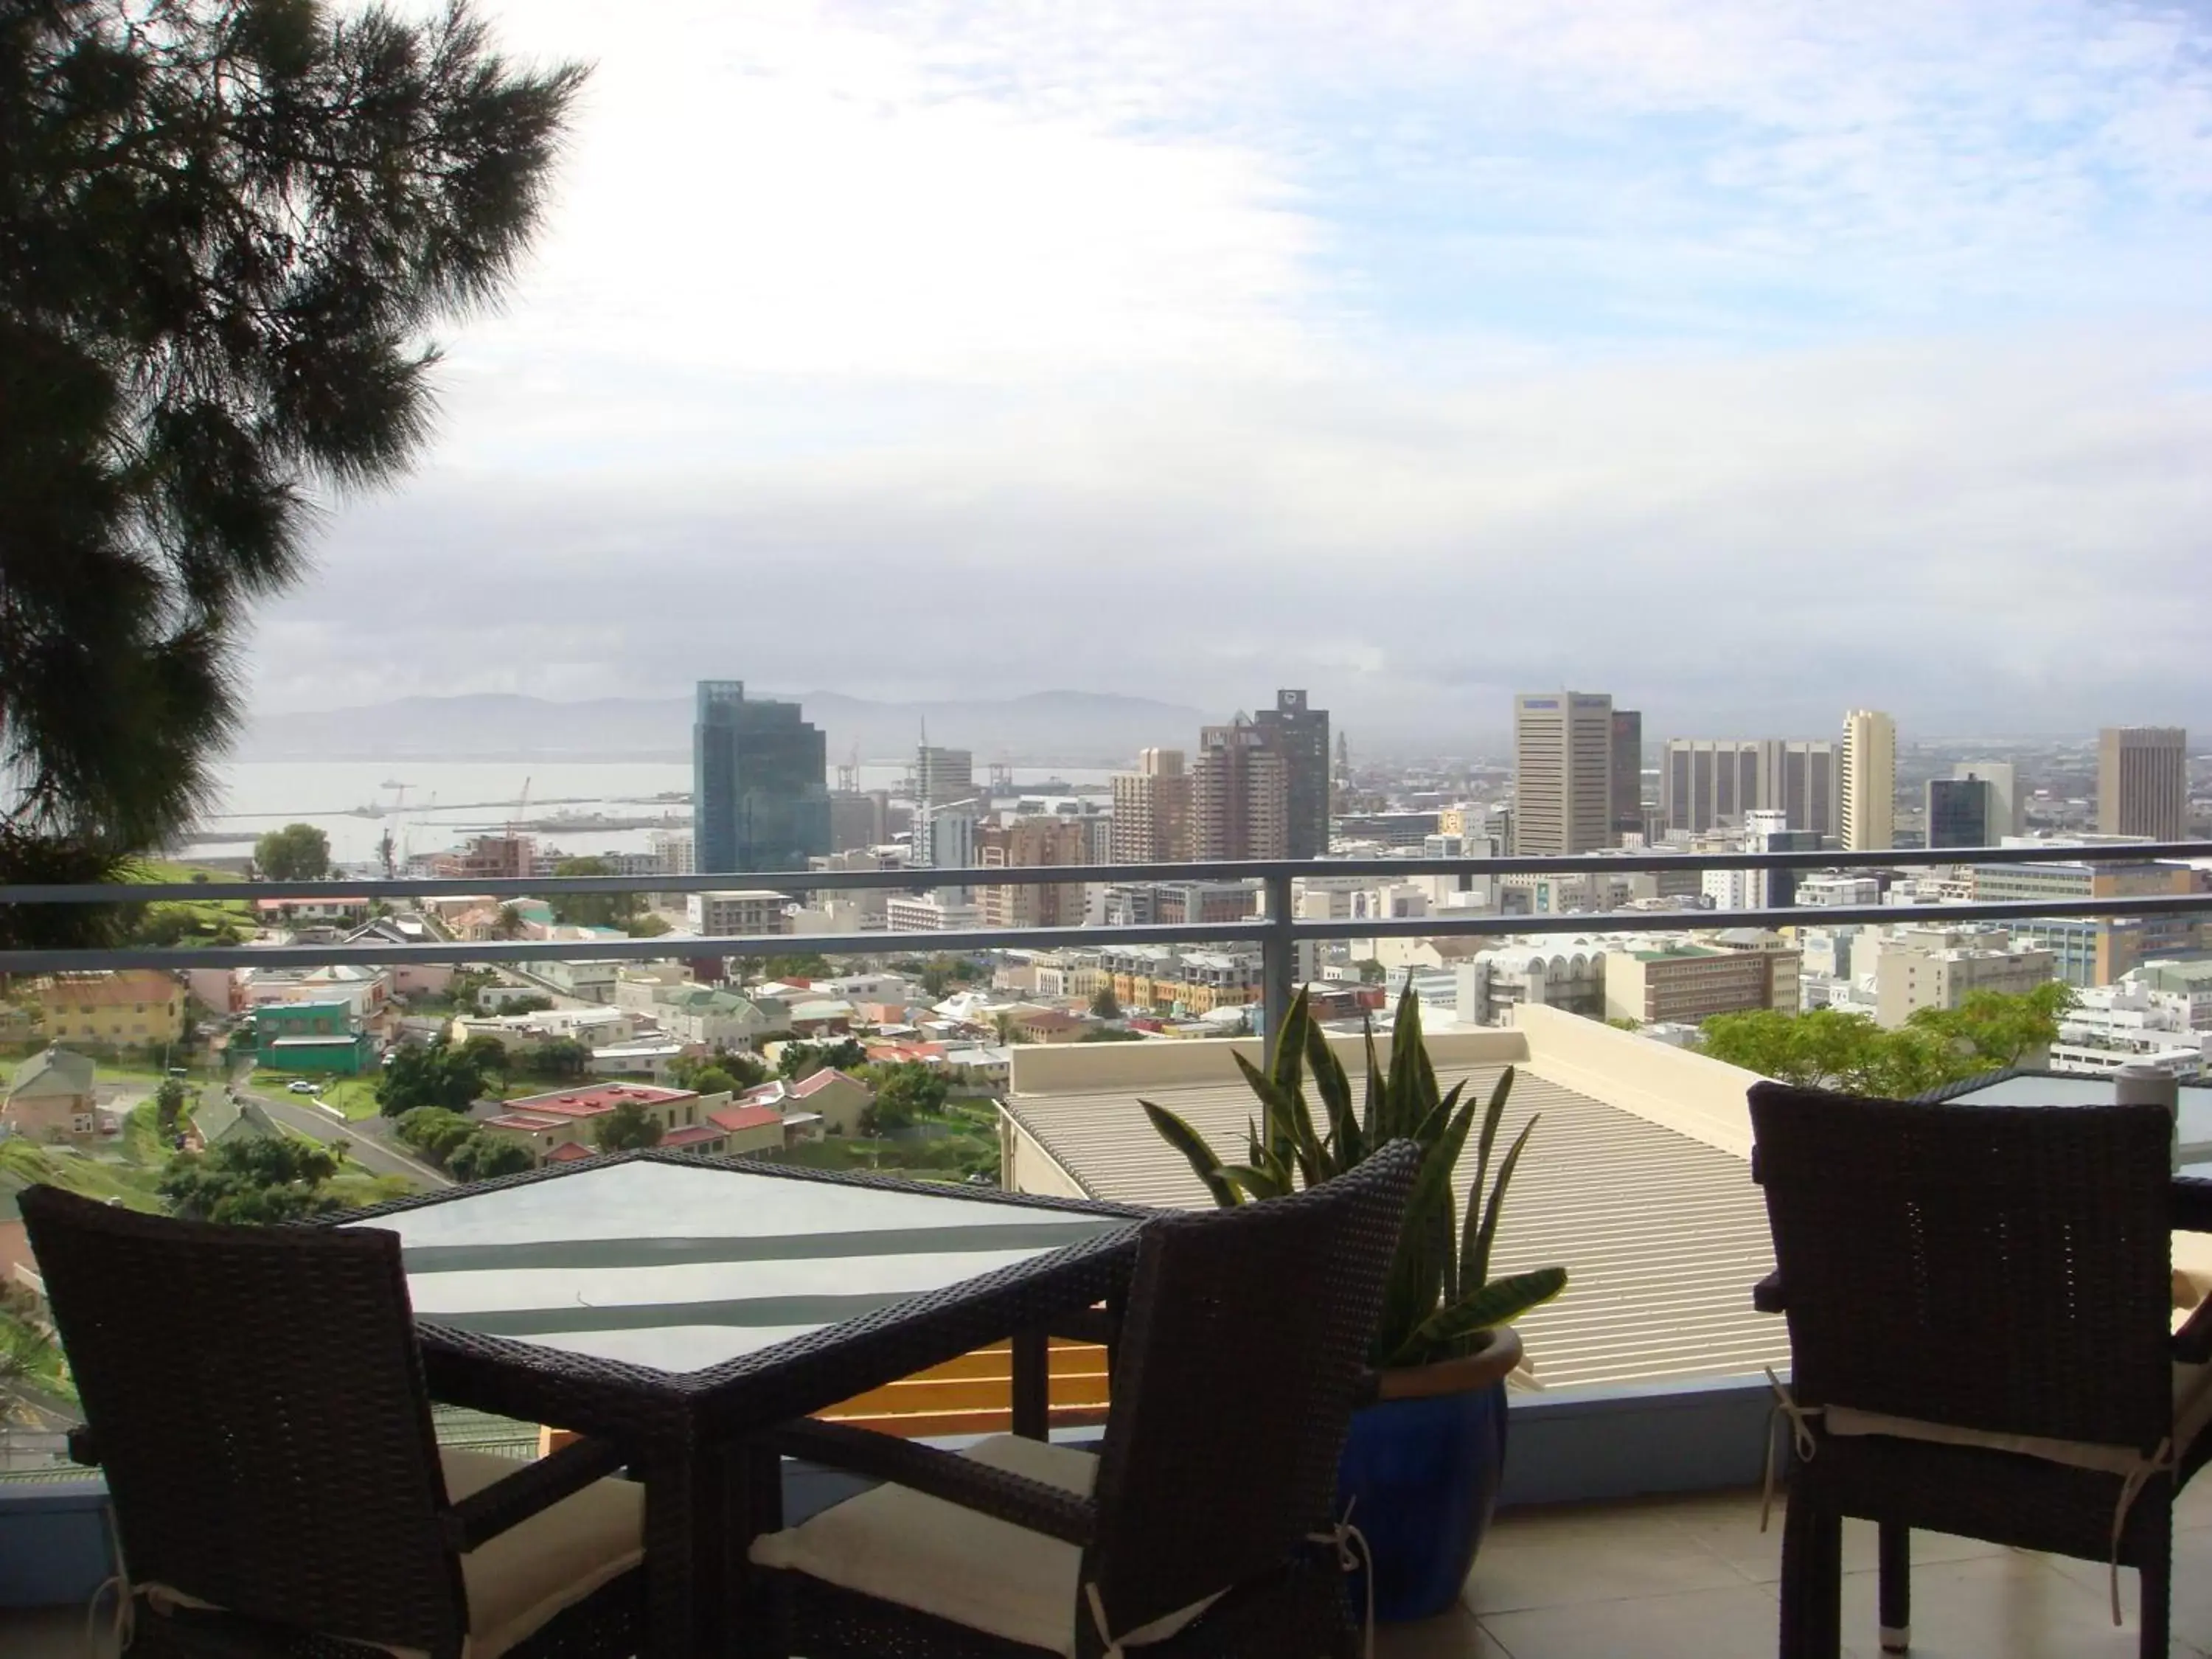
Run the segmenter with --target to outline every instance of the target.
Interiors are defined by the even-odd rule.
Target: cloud
[[[267,615],[256,646],[263,706],[328,707],[421,690],[663,695],[708,674],[896,697],[1083,686],[1227,708],[1297,683],[1373,731],[1439,744],[1495,736],[1513,689],[1573,681],[1644,704],[1650,732],[1751,722],[1826,732],[1847,704],[1893,706],[1909,728],[2082,729],[2108,719],[2212,717],[2197,659],[2212,601],[2203,576],[2212,327],[2201,289],[2212,135],[2201,36],[2180,13],[1980,0],[1942,8],[1637,0],[1386,7],[720,5],[515,0],[499,23],[523,50],[598,60],[549,236],[509,307],[453,342],[439,443],[406,489],[337,513],[317,579]]]

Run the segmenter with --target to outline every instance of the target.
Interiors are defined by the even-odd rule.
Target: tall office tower
[[[976,836],[977,861],[982,868],[1079,866],[1087,862],[1090,836],[1081,820],[1038,815],[981,829]],[[989,927],[1073,927],[1085,921],[1086,889],[1077,882],[1041,886],[982,885],[975,890],[982,925]]]
[[[1927,846],[1932,849],[1994,846],[1998,839],[1996,790],[1985,778],[1929,778],[1926,787]]]
[[[1186,769],[1186,756],[1181,750],[1151,748],[1141,750],[1138,772],[1114,775],[1109,861],[1115,863],[1153,863],[1188,861],[1194,857],[1194,777]]]
[[[2185,729],[2172,727],[2104,727],[2100,735],[2097,828],[2101,834],[2145,836],[2156,841],[2178,841],[2185,836],[2187,815],[2187,769]]]
[[[973,757],[971,750],[922,745],[918,748],[915,777],[917,805],[934,807],[969,798],[976,793],[973,780]]]
[[[1304,690],[1279,690],[1275,708],[1260,710],[1254,720],[1281,757],[1285,770],[1286,856],[1297,860],[1325,856],[1329,848],[1331,760],[1328,712],[1310,708]]]
[[[1241,713],[1231,725],[1202,728],[1194,775],[1194,848],[1201,860],[1278,860],[1288,856],[1287,768],[1268,731]]]
[[[1660,771],[1660,817],[1664,830],[1699,835],[1721,824],[1747,821],[1752,811],[1778,811],[1784,814],[1790,829],[1830,836],[1838,833],[1835,745],[1828,742],[1785,739],[1734,740],[1674,738],[1663,744]]]
[[[831,852],[839,853],[880,846],[889,841],[888,795],[883,791],[834,790],[830,795]]]
[[[1987,829],[1990,840],[1984,844],[1996,845],[2003,836],[2021,834],[2024,827],[2024,801],[2019,787],[2016,769],[2013,763],[1984,762],[1978,761],[1955,763],[1953,775],[1954,780],[1983,782],[1989,786],[1990,796]]]
[[[1643,733],[1640,711],[1613,709],[1611,717],[1611,755],[1608,845],[1622,846],[1629,836],[1641,837],[1644,829],[1643,799]]]
[[[1608,844],[1613,769],[1613,710],[1610,695],[1564,691],[1516,696],[1514,851],[1523,855],[1570,855],[1592,852]]]
[[[981,816],[977,800],[972,799],[922,809],[916,814],[910,844],[910,863],[918,866],[947,869],[969,868],[975,866]]]
[[[696,686],[694,736],[695,859],[699,873],[805,869],[811,857],[828,855],[831,849],[825,738],[793,703],[744,697],[743,682],[702,681]]]
[[[1842,849],[1861,852],[1890,849],[1894,844],[1894,804],[1896,767],[1895,724],[1888,714],[1859,708],[1846,713],[1838,773],[1838,788]]]

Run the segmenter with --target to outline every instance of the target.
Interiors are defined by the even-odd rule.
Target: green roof
[[[1637,951],[1630,953],[1635,959],[1643,962],[1745,954],[1741,952],[1729,952],[1710,947],[1692,945],[1678,945],[1658,950]]]
[[[96,1071],[92,1059],[58,1047],[49,1047],[23,1063],[16,1071],[7,1097],[41,1097],[91,1094]]]

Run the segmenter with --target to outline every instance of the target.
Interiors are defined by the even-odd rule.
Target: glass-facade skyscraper
[[[804,870],[812,856],[826,856],[831,851],[825,736],[804,719],[799,704],[745,697],[742,681],[703,681],[697,684],[694,732],[694,794],[696,869],[702,873]]]

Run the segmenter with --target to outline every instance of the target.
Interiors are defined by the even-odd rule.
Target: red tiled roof
[[[712,1126],[714,1115],[710,1114],[709,1122],[683,1127],[665,1133],[658,1145],[661,1147],[679,1147],[720,1139],[723,1132]]]
[[[837,1079],[859,1086],[858,1080],[835,1068],[825,1068],[811,1074],[793,1085],[788,1091],[793,1097],[804,1099],[809,1097]]]
[[[725,1131],[734,1133],[781,1123],[784,1116],[772,1108],[763,1106],[734,1106],[708,1113],[707,1121]],[[663,1145],[671,1138],[664,1137]]]
[[[592,1149],[580,1143],[568,1142],[556,1146],[546,1153],[546,1161],[567,1163],[586,1159],[598,1155]]]
[[[549,1112],[565,1117],[596,1115],[627,1103],[657,1105],[696,1098],[696,1091],[661,1088],[634,1084],[616,1083],[586,1086],[513,1099],[506,1104],[514,1110]]]

